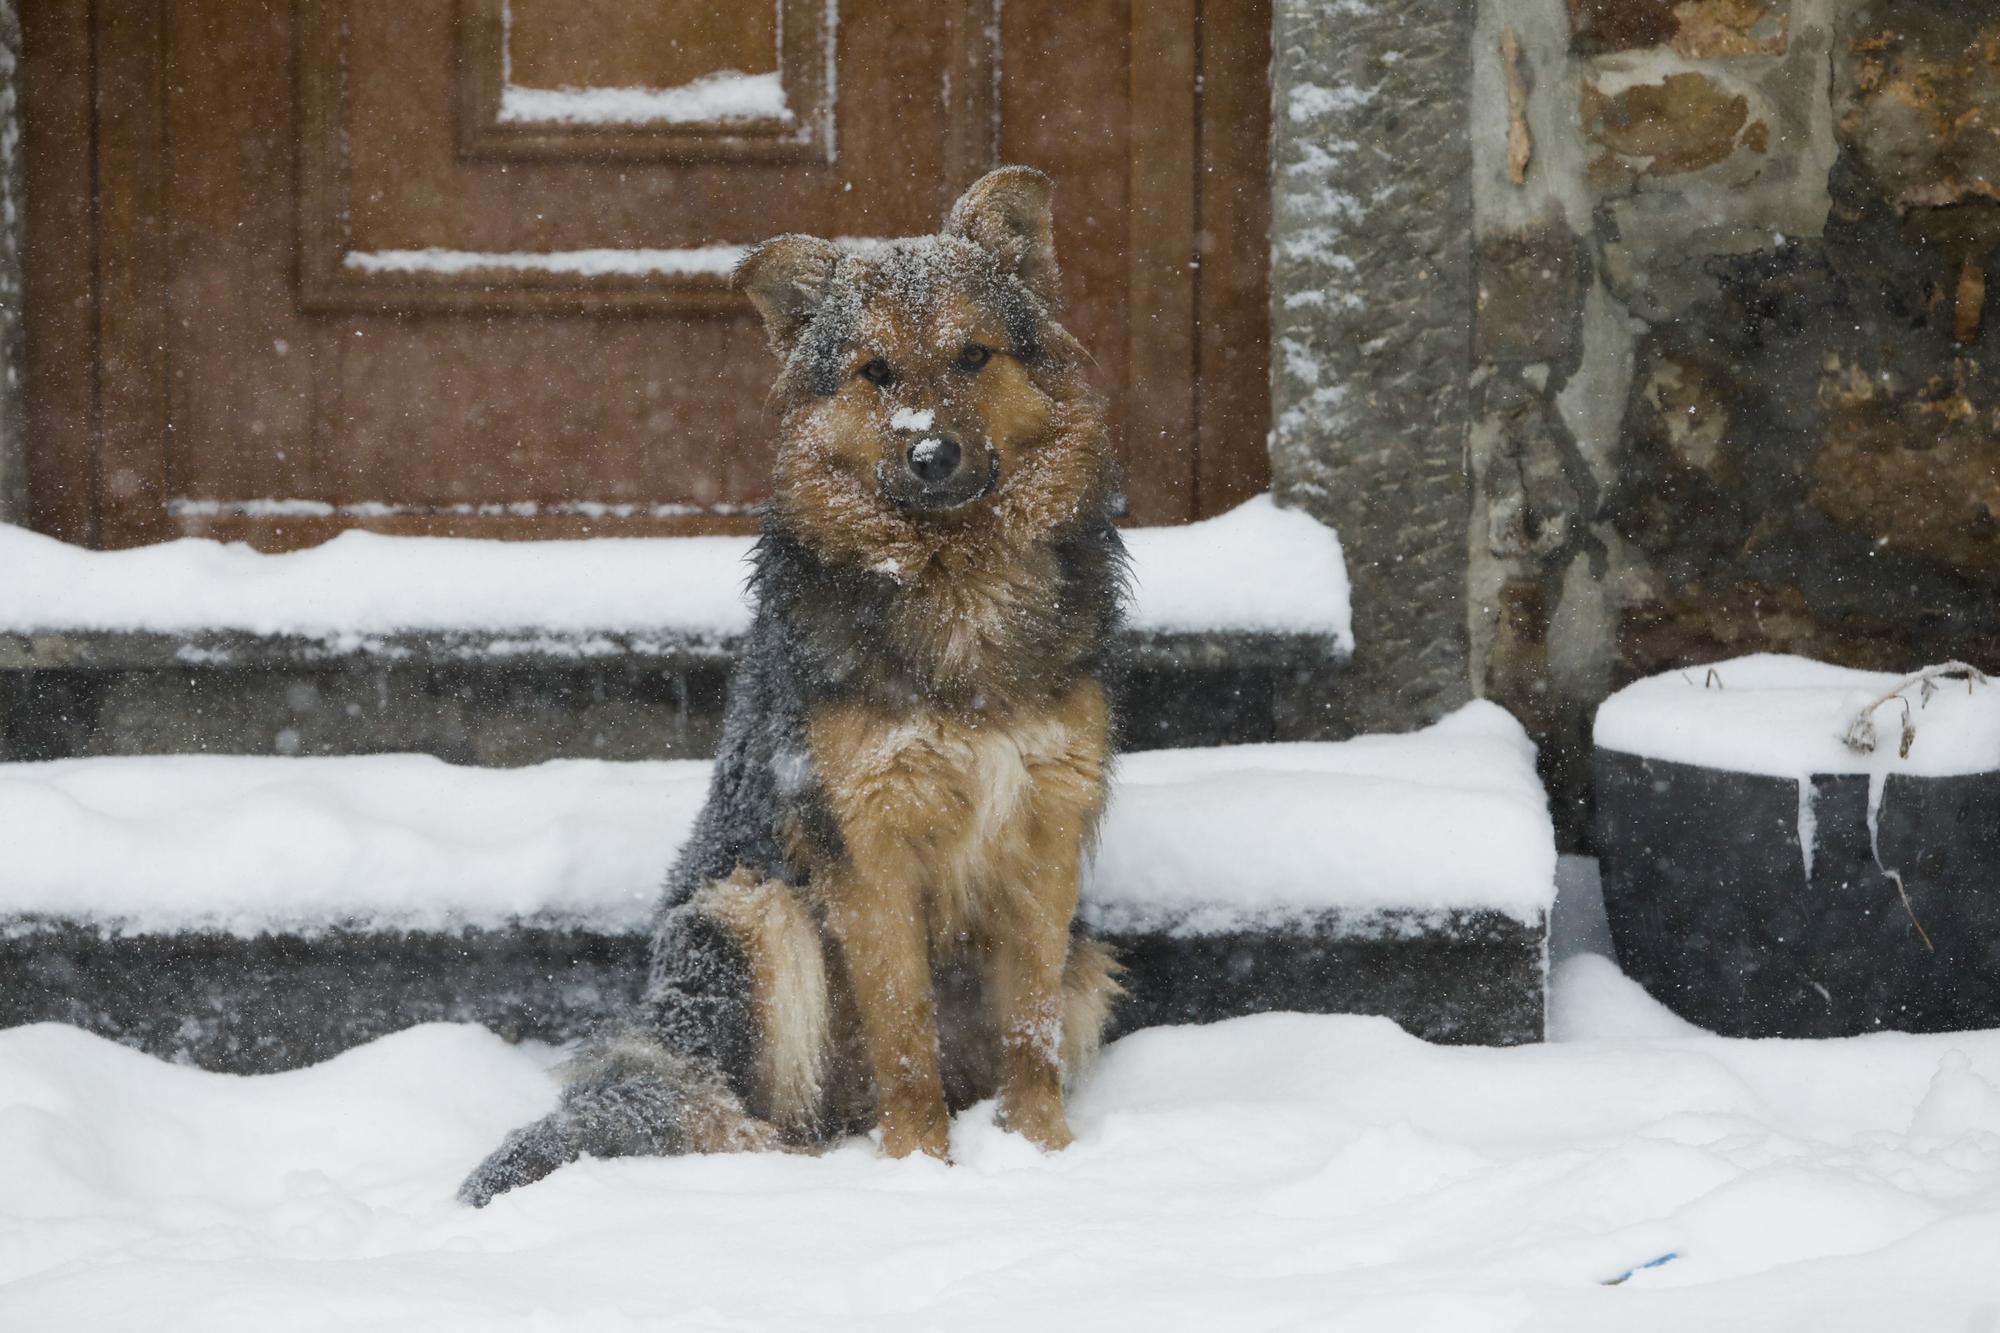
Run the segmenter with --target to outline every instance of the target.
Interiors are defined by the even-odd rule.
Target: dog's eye
[[[977,344],[968,344],[959,354],[956,363],[958,369],[969,372],[976,372],[982,368],[990,361],[992,354],[990,348]]]
[[[887,387],[894,380],[894,373],[886,361],[880,358],[875,358],[864,364],[860,369],[859,374],[870,383],[880,387]]]

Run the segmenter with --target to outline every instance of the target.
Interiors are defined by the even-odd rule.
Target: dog
[[[464,1182],[459,1198],[478,1207],[579,1157],[768,1149],[808,1151],[877,1126],[887,1155],[947,1158],[950,1113],[995,1096],[1002,1123],[1050,1152],[1070,1144],[1063,1083],[1093,1056],[1119,988],[1115,958],[1076,923],[1080,875],[1104,806],[1115,740],[1113,644],[1125,601],[1125,554],[1113,522],[1119,478],[1083,349],[1060,324],[1049,179],[1026,167],[988,173],[954,204],[941,233],[853,253],[813,236],[785,235],[753,249],[733,275],[761,316],[781,368],[771,399],[779,424],[773,488],[752,560],[753,624],[734,672],[709,797],[669,879],[655,925],[648,984],[630,1020],[589,1042],[569,1064],[559,1109],[513,1134]]]

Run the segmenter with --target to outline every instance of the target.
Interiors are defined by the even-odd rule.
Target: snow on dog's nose
[[[935,412],[930,409],[913,409],[900,407],[890,418],[890,427],[895,433],[920,433],[921,437],[906,450],[905,461],[912,475],[926,486],[934,485],[950,478],[958,469],[963,457],[963,451],[957,440],[948,435],[929,433],[935,423]]]
[[[934,511],[954,508],[986,495],[994,480],[992,461],[988,456],[984,467],[975,467],[959,437],[940,428],[935,410],[903,407],[892,412],[888,424],[893,443],[880,476],[887,496],[905,510]],[[909,435],[917,438],[903,442]]]
[[[944,481],[958,470],[963,452],[957,441],[947,436],[926,436],[910,447],[907,457],[909,467],[918,480],[928,485]]]

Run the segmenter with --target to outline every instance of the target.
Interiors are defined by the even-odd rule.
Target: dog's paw
[[[1060,1151],[1070,1146],[1074,1141],[1060,1100],[1046,1097],[1010,1099],[1003,1095],[998,1120],[1002,1127],[1019,1133],[1045,1152]]]
[[[514,1132],[466,1178],[457,1193],[459,1201],[479,1209],[502,1193],[539,1180],[582,1155],[580,1147],[561,1113],[555,1113]]]
[[[949,1118],[941,1100],[934,1109],[926,1107],[909,1109],[900,1114],[885,1114],[881,1122],[883,1152],[889,1157],[902,1158],[921,1153],[948,1164],[951,1160],[949,1148]]]

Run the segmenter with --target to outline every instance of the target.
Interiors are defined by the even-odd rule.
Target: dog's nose
[[[939,483],[949,478],[957,472],[962,460],[961,446],[953,437],[937,435],[924,437],[909,447],[907,458],[910,471],[921,482],[927,485]]]

